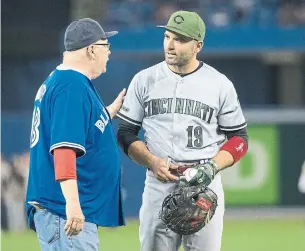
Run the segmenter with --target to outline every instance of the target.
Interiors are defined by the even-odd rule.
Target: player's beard
[[[191,60],[193,56],[193,54],[191,53],[187,53],[175,54],[174,56],[170,56],[165,53],[165,60],[167,64],[173,66],[182,67],[188,65]]]

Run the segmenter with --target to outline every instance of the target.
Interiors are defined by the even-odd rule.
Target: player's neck
[[[170,69],[172,71],[178,74],[187,74],[195,71],[198,67],[200,63],[197,59],[193,60],[188,64],[183,66],[172,65],[168,65],[168,66]]]
[[[72,70],[79,72],[87,77],[87,78],[92,79],[92,77],[88,70],[83,67],[81,67],[83,66],[76,63],[63,62],[62,64],[66,67],[71,69]]]
[[[63,61],[62,63],[64,66],[81,73],[90,79],[94,78],[93,77],[87,63],[83,63],[82,57],[81,59],[80,56],[72,54],[64,54]]]

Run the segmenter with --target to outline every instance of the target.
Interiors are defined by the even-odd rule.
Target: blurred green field
[[[305,220],[298,219],[294,220],[288,219],[290,220],[226,220],[224,228],[222,251],[305,251]],[[99,229],[100,243],[100,250],[115,251],[135,251],[139,250],[138,231],[138,221],[129,221],[126,227],[111,229]],[[39,249],[38,243],[35,234],[31,231],[20,234],[14,234],[2,233],[2,238],[1,243],[2,251],[38,251]]]

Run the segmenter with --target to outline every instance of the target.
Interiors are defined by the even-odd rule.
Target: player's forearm
[[[109,114],[111,119],[112,119],[116,116],[117,112],[117,111],[114,110],[111,106],[107,106],[106,108]]]
[[[126,93],[126,89],[124,88],[119,94],[112,104],[106,107],[107,110],[112,120],[113,119],[114,119],[120,108],[122,104],[124,97]]]
[[[216,163],[219,169],[219,171],[228,167],[232,166],[234,162],[234,158],[233,157],[229,152],[222,150],[217,153],[217,154],[213,159]]]
[[[69,179],[65,180],[62,180],[60,183],[61,189],[67,204],[68,203],[70,202],[73,203],[80,203],[79,200],[78,188],[77,184],[77,180],[73,179]]]
[[[134,141],[128,148],[128,156],[134,161],[140,165],[145,167],[150,168],[156,157],[148,150],[145,144],[141,141]]]

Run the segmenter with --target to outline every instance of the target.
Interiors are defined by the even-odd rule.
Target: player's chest
[[[175,81],[159,82],[149,88],[144,98],[144,103],[145,117],[154,116],[160,114],[181,114],[190,115],[204,120],[208,122],[209,121],[218,114],[220,108],[219,95],[220,91],[217,89],[203,83],[196,83],[188,81],[182,79],[181,81]]]

